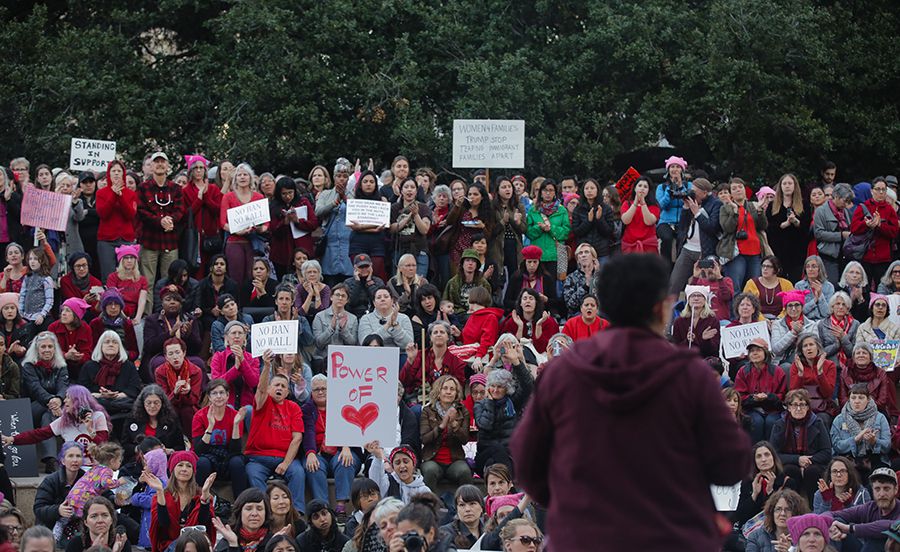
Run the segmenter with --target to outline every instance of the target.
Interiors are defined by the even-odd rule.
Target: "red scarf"
[[[784,317],[788,330],[791,331],[793,322],[798,322],[802,324],[804,323],[804,318],[801,310],[801,314],[800,317],[796,319],[791,319],[786,313]]]
[[[852,322],[851,315],[844,316],[843,320],[839,320],[834,315],[830,315],[830,323],[833,328],[839,328],[843,330],[845,334],[849,332]],[[842,347],[838,347],[838,362],[840,366],[846,367],[847,363],[847,357],[846,353]]]
[[[248,552],[256,550],[259,545],[268,533],[268,529],[265,525],[255,531],[250,531],[242,527],[240,530],[239,541],[239,545],[243,552]]]
[[[807,424],[812,413],[811,409],[807,409],[806,415],[801,419],[796,419],[789,413],[785,413],[785,435],[784,440],[785,452],[797,454],[802,454],[807,452]]]
[[[185,358],[180,371],[177,371],[167,360],[165,364],[167,369],[165,371],[167,383],[170,389],[174,390],[176,382],[180,380],[190,381],[190,369],[191,363]]]
[[[848,231],[850,230],[848,221],[847,221],[845,213],[843,210],[837,208],[833,200],[828,200],[828,204],[832,212],[837,220],[840,231]]]
[[[51,375],[54,368],[52,362],[43,360],[38,360],[37,367],[43,369],[47,375]]]
[[[116,359],[112,360],[107,360],[104,355],[100,361],[100,369],[96,377],[96,384],[101,387],[112,388],[115,384],[121,370],[122,362]]]

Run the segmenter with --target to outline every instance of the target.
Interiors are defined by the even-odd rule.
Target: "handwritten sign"
[[[298,348],[299,320],[294,320],[257,323],[251,326],[251,346],[253,358],[261,357],[268,348],[274,354],[297,354]]]
[[[711,491],[714,501],[717,512],[729,512],[736,511],[739,503],[741,487],[741,483],[739,482],[734,485],[730,486],[711,485]]]
[[[327,446],[361,446],[377,439],[385,449],[398,445],[396,431],[398,415],[398,403],[397,396],[400,349],[393,347],[329,346],[328,351],[327,423],[325,441]]]
[[[72,203],[72,196],[43,190],[33,186],[26,186],[24,192],[21,211],[21,223],[26,226],[35,228],[48,229],[65,232],[66,230]]]
[[[898,352],[900,349],[900,341],[896,340],[878,340],[871,344],[873,351],[873,363],[880,368],[886,371],[893,371],[897,360]]]
[[[900,325],[900,295],[892,294],[886,296],[888,303],[889,307],[888,314],[888,318],[895,324]]]
[[[721,328],[721,346],[724,358],[729,359],[737,358],[746,353],[747,344],[754,339],[759,338],[763,338],[771,349],[771,343],[767,323],[763,321],[729,328],[725,327]]]
[[[521,120],[485,120],[459,119],[454,121],[453,130],[453,167],[460,168],[524,168],[524,138],[525,122]]]
[[[235,233],[248,228],[258,225],[268,223],[270,219],[269,203],[267,199],[260,199],[240,206],[231,208],[227,210],[227,215],[230,233]]]
[[[628,169],[616,183],[615,187],[620,197],[621,201],[632,200],[634,186],[640,176],[640,174],[635,168],[630,166]]]
[[[0,400],[0,433],[4,435],[13,436],[33,429],[32,421],[31,404],[29,399]],[[3,447],[6,457],[4,464],[10,477],[38,477],[38,461],[35,445],[13,445]]]
[[[308,207],[305,205],[294,208],[298,219],[299,220],[308,220]],[[291,227],[292,237],[296,239],[307,235],[309,232],[302,230],[294,224],[292,222]]]
[[[391,204],[385,201],[353,199],[349,199],[347,202],[345,224],[349,226],[353,223],[369,225],[382,225],[386,227],[390,225],[390,214]]]
[[[70,161],[69,166],[71,170],[78,171],[86,170],[95,171],[105,171],[109,162],[115,160],[116,150],[116,142],[112,141],[83,139],[84,138],[72,138],[70,149]]]

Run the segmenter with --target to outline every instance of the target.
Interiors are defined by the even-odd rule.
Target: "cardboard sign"
[[[362,446],[377,439],[384,448],[397,446],[398,399],[399,347],[328,346],[327,420],[325,444],[329,446]]]
[[[269,203],[267,199],[260,199],[240,206],[231,208],[227,210],[227,215],[230,233],[235,233],[254,226],[267,223],[270,221]]]
[[[294,208],[298,219],[299,220],[308,220],[308,207],[305,205]],[[296,239],[307,235],[309,232],[300,229],[291,222],[291,227],[292,237]]]
[[[900,340],[878,340],[871,344],[873,352],[873,363],[880,368],[886,371],[893,371],[897,360],[898,352],[900,349]]]
[[[33,429],[31,407],[31,403],[29,399],[0,400],[0,433],[4,435],[13,436]],[[38,477],[38,461],[35,445],[13,445],[7,447],[3,447],[6,457],[4,464],[10,477]]]
[[[24,226],[65,232],[66,230],[72,203],[72,196],[43,190],[31,185],[25,187],[21,211],[21,222]]]
[[[294,319],[289,321],[277,321],[256,323],[251,326],[251,348],[253,358],[261,357],[268,348],[274,354],[296,354],[298,349],[299,321]]]
[[[731,486],[710,485],[710,486],[716,509],[719,512],[729,512],[736,511],[739,503],[741,487],[741,482]]]
[[[767,323],[763,321],[733,327],[729,328],[725,327],[721,327],[721,346],[724,358],[729,359],[737,358],[746,353],[747,344],[754,339],[762,337],[771,349],[771,343]]]
[[[391,204],[385,201],[353,199],[348,199],[347,204],[345,221],[345,225],[351,225],[352,223],[368,225],[382,225],[386,227],[390,226],[390,214]]]
[[[889,308],[888,311],[888,318],[895,324],[900,325],[900,295],[895,294],[891,294],[886,296],[888,303]]]
[[[93,140],[80,138],[72,138],[70,149],[70,161],[69,168],[74,171],[78,171],[89,170],[95,172],[105,171],[109,162],[115,160],[116,150],[116,141]]]
[[[615,186],[621,201],[632,201],[634,186],[641,175],[635,168],[630,166],[628,169],[616,183]]]
[[[525,124],[523,120],[481,120],[462,119],[453,121],[453,168],[524,168],[524,134]]]

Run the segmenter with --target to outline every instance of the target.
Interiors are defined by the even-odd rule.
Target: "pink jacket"
[[[229,404],[237,408],[254,404],[255,393],[260,377],[260,371],[259,360],[254,358],[245,350],[243,354],[243,360],[239,368],[235,368],[233,359],[228,359],[233,356],[233,352],[229,349],[215,353],[210,362],[210,379],[223,378],[230,384]],[[239,393],[239,401],[235,400],[235,393]]]

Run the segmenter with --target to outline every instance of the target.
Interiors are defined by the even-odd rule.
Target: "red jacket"
[[[542,354],[546,352],[547,345],[551,336],[559,332],[559,326],[555,319],[551,316],[543,322],[541,336],[537,338],[533,337],[536,332],[535,322],[524,322],[523,327],[523,337],[531,339],[534,347],[537,352]],[[510,333],[517,336],[518,326],[510,315],[500,329],[500,333]]]
[[[286,219],[273,213],[269,228],[271,237],[270,242],[270,259],[277,265],[292,266],[293,253],[296,248],[302,248],[311,256],[314,251],[314,240],[311,233],[319,227],[319,221],[315,214],[315,207],[306,197],[302,196],[294,204],[292,208],[307,206],[308,219],[298,221],[296,225],[298,229],[306,231],[306,235],[295,239],[292,233],[292,224]]]
[[[425,362],[425,375],[427,383],[432,383],[439,377],[443,375],[451,375],[457,378],[464,388],[466,384],[465,368],[467,364],[449,351],[446,351],[442,360],[442,368],[439,372],[435,364],[433,349],[429,347],[426,351]],[[408,358],[401,370],[399,378],[402,383],[407,394],[413,394],[421,390],[422,374],[422,359],[420,350],[414,358]]]
[[[67,365],[70,381],[78,381],[78,376],[81,366],[90,359],[92,353],[93,337],[91,329],[89,325],[82,321],[78,327],[73,330],[69,330],[64,324],[57,320],[50,324],[48,330],[56,336],[64,356],[72,346],[84,356],[79,361],[67,360]]]
[[[137,196],[136,192],[126,187],[122,191],[121,195],[115,194],[110,186],[97,190],[96,208],[100,219],[96,238],[101,241],[112,241],[120,239],[130,242],[135,241],[135,223],[137,208]]]
[[[186,206],[192,211],[195,225],[202,237],[212,236],[218,233],[222,228],[219,220],[221,203],[223,195],[220,189],[214,183],[210,183],[202,199],[199,196],[199,190],[193,182],[189,182],[182,190]]]
[[[863,203],[873,216],[877,211],[880,215],[882,221],[879,227],[875,227],[872,244],[864,255],[863,261],[870,263],[887,263],[892,260],[891,243],[897,236],[900,231],[900,224],[897,213],[888,202],[877,203],[872,198]],[[857,206],[851,221],[851,233],[857,235],[865,234],[869,229],[865,222],[865,214],[861,206]]]
[[[564,325],[562,332],[564,333],[575,341],[582,339],[589,338],[599,331],[604,330],[610,326],[609,322],[598,316],[590,326],[584,322],[580,314],[567,320]]]
[[[719,550],[722,544],[714,506],[710,498],[710,484],[730,485],[746,476],[751,467],[750,442],[723,401],[717,378],[711,377],[710,368],[696,352],[667,343],[663,337],[644,329],[615,327],[576,343],[570,351],[550,362],[535,383],[534,392],[509,444],[516,471],[516,481],[536,502],[547,508],[546,529],[552,536],[554,551],[595,550]]]
[[[791,364],[789,383],[789,390],[806,388],[810,391],[813,412],[825,412],[835,416],[839,413],[832,398],[836,387],[836,365],[831,361],[825,360],[822,367],[822,375],[818,373],[815,361],[811,367],[804,362],[803,376],[799,375],[796,362]]]
[[[485,307],[469,315],[469,317],[461,333],[462,344],[468,345],[478,343],[479,347],[476,356],[480,357],[486,354],[488,348],[493,346],[499,336],[499,321],[503,314],[503,310],[495,307]]]
[[[86,295],[77,288],[73,281],[73,273],[69,272],[60,279],[61,301],[74,297],[81,299],[85,299]],[[102,282],[92,275],[89,275],[89,289],[96,286],[103,288]],[[99,312],[99,298],[91,303],[92,308],[95,312]]]
[[[785,372],[779,367],[770,363],[766,368],[760,369],[748,362],[740,368],[736,377],[734,388],[740,394],[744,408],[760,408],[767,412],[777,412],[782,410],[782,405],[786,389],[786,379]],[[758,393],[767,393],[767,398],[758,400],[754,395]]]

